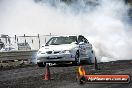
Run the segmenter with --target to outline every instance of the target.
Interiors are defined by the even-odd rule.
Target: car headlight
[[[44,54],[46,54],[44,52],[40,51],[39,50],[37,54],[41,54],[39,53]]]
[[[71,51],[69,50],[64,50],[60,53],[71,53]]]

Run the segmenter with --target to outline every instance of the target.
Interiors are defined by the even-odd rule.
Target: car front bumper
[[[38,55],[37,58],[37,63],[44,62],[70,62],[75,61],[75,55],[71,54],[56,54],[58,55],[54,54],[49,54],[51,55]]]

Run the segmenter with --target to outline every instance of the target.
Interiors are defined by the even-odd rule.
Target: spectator
[[[4,44],[1,40],[0,38],[0,51],[4,46]]]

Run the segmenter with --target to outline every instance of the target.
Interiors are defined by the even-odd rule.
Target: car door
[[[87,49],[87,44],[85,39],[84,36],[79,36],[78,38],[79,48],[80,54],[80,58],[85,58],[86,57]]]
[[[84,54],[85,58],[90,58],[92,49],[92,45],[90,44],[86,38],[84,38],[85,48],[85,56]]]

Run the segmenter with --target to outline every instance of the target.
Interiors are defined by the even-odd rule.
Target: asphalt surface
[[[132,82],[131,82],[128,84],[124,84],[120,83],[116,84],[110,84],[102,83],[104,84],[92,83],[87,83],[83,85],[79,85],[76,80],[76,73],[78,66],[74,66],[70,64],[65,64],[63,65],[58,65],[52,66],[50,67],[51,77],[52,79],[47,81],[43,80],[45,69],[46,68],[41,68],[35,65],[33,66],[29,66],[21,68],[16,68],[5,70],[1,70],[0,73],[0,88],[132,88]],[[102,63],[98,64],[100,70],[94,70],[94,66],[92,65],[83,65],[83,66],[85,69],[87,74],[130,74],[132,77],[132,62],[130,61],[115,61],[117,62],[112,62]]]

